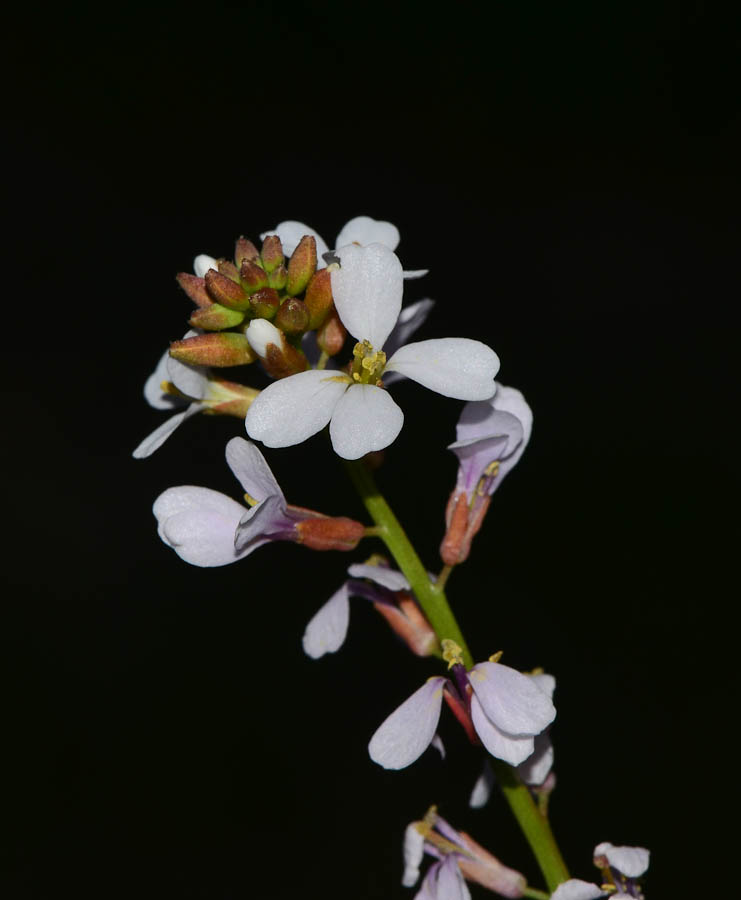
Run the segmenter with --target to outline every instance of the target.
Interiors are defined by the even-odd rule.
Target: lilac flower
[[[405,831],[403,852],[405,866],[401,884],[407,887],[413,886],[419,878],[419,867],[426,852],[437,860],[428,870],[415,900],[447,900],[451,898],[471,898],[463,877],[508,898],[521,897],[527,884],[523,875],[507,867],[464,832],[458,832],[438,814],[433,805],[421,821],[411,823]]]
[[[257,447],[241,438],[232,438],[225,449],[227,462],[245,491],[251,507],[246,508],[225,495],[207,488],[192,486],[171,487],[158,497],[153,506],[160,538],[187,562],[202,567],[220,566],[234,562],[248,555],[260,546],[271,541],[286,540],[304,544],[312,549],[354,549],[366,529],[362,524],[343,517],[327,517],[313,511],[289,505],[265,460]]]
[[[303,638],[303,648],[308,656],[317,659],[327,653],[336,652],[344,643],[349,623],[350,597],[358,596],[369,600],[417,655],[429,655],[437,644],[436,635],[410,594],[410,585],[401,573],[380,564],[353,564],[348,569],[349,578],[319,610],[308,623]]]
[[[446,511],[447,530],[440,549],[443,561],[449,566],[464,562],[470,551],[471,541],[480,528],[489,505],[491,496],[508,473],[518,462],[528,443],[532,429],[532,413],[522,394],[518,390],[496,383],[496,392],[491,399],[467,403],[460,416],[456,431],[457,440],[448,447],[458,456],[459,462],[456,485],[449,499]]]
[[[197,413],[208,411],[224,414],[245,415],[250,403],[259,392],[254,389],[215,377],[207,367],[189,365],[173,358],[165,351],[153,372],[146,381],[144,388],[145,399],[154,409],[173,410],[184,407],[169,418],[142,441],[133,452],[134,458],[146,458],[154,453],[182,423]],[[183,338],[192,337],[200,332],[191,329]]]
[[[381,243],[394,252],[400,241],[400,235],[396,226],[389,222],[377,220],[367,216],[359,216],[347,221],[337,236],[334,246],[338,249],[354,243],[363,246],[373,243]],[[263,233],[260,237],[264,240],[268,234],[278,234],[285,254],[290,257],[304,235],[311,235],[315,238],[317,251],[317,268],[323,268],[327,265],[323,256],[331,251],[326,242],[315,230],[301,222],[290,220],[279,223],[273,231]],[[404,271],[404,279],[418,278],[428,273],[428,269]]]
[[[641,847],[615,846],[607,841],[596,846],[593,853],[594,864],[601,869],[604,882],[602,886],[576,879],[571,879],[560,885],[552,895],[551,900],[595,900],[602,897],[608,896],[613,900],[624,898],[634,898],[634,900],[644,900],[644,895],[637,881],[649,867],[650,851]]]
[[[353,351],[354,361],[351,375],[310,370],[277,381],[267,387],[251,405],[246,418],[246,428],[249,436],[271,447],[285,447],[302,442],[329,424],[333,448],[344,459],[357,459],[374,450],[383,449],[395,440],[403,424],[403,413],[383,387],[381,378],[386,371],[396,371],[445,396],[468,400],[483,400],[495,391],[494,378],[500,362],[492,349],[477,341],[460,338],[421,341],[400,347],[388,360],[381,349],[399,318],[403,288],[401,266],[393,251],[378,243],[363,247],[351,245],[338,251],[342,266],[332,272],[332,288],[336,309],[347,330],[359,340]]]
[[[369,754],[374,761],[387,769],[402,769],[415,761],[430,744],[436,731],[444,697],[471,737],[478,738],[491,755],[517,766],[534,752],[534,737],[540,733],[554,720],[556,712],[550,698],[530,677],[497,662],[491,661],[476,664],[467,672],[460,657],[460,648],[447,638],[443,642],[444,658],[450,659],[453,680],[440,676],[432,677],[387,718],[373,735],[369,744]]]

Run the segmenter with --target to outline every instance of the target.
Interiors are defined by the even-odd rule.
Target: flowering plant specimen
[[[424,855],[434,857],[415,896],[421,900],[466,900],[470,882],[501,896],[583,900],[603,896],[643,898],[639,880],[648,867],[648,850],[601,843],[593,856],[603,875],[601,885],[570,877],[549,824],[548,802],[555,785],[554,752],[549,730],[556,717],[555,678],[538,668],[520,672],[486,638],[476,664],[445,593],[450,574],[468,558],[496,491],[523,455],[532,434],[533,414],[521,391],[495,381],[501,364],[494,350],[469,335],[408,341],[434,307],[429,297],[402,305],[404,289],[428,270],[405,271],[395,252],[401,238],[395,225],[360,215],[343,225],[331,250],[314,229],[290,219],[263,233],[261,249],[245,237],[237,240],[233,260],[198,254],[191,273],[180,273],[177,281],[194,305],[185,337],[173,343],[145,384],[145,398],[153,407],[175,413],[137,446],[134,457],[150,457],[184,421],[198,413],[228,415],[242,420],[246,434],[232,437],[226,445],[226,461],[242,488],[240,499],[203,487],[184,485],[166,489],[153,506],[161,540],[189,564],[209,569],[240,562],[265,543],[289,540],[311,550],[356,552],[362,542],[381,540],[392,561],[375,552],[353,560],[335,591],[319,589],[301,640],[306,655],[317,660],[342,648],[349,628],[351,601],[369,601],[411,653],[447,667],[427,677],[369,736],[370,760],[392,771],[408,767],[431,745],[446,755],[437,729],[444,701],[485,764],[471,794],[470,806],[483,807],[495,785],[500,787],[539,865],[545,888],[540,888],[439,816],[435,805],[405,832],[403,885],[416,884]],[[405,416],[388,388],[403,377],[454,401],[464,401],[451,450],[459,460],[456,481],[439,521],[445,527],[440,546],[441,570],[430,573],[376,485],[373,473],[402,430]],[[359,495],[372,523],[289,504],[259,446],[273,450],[301,443],[325,430]],[[263,372],[247,384],[222,377],[223,369],[248,366]],[[436,439],[434,426],[424,435],[427,446]],[[495,636],[507,653],[507,634]]]

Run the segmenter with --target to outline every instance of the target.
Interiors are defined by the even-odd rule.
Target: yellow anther
[[[476,488],[476,493],[480,496],[485,496],[486,491],[484,486],[488,479],[494,477],[498,474],[499,465],[499,461],[492,461],[484,470],[482,478],[479,481]]]
[[[536,667],[531,670],[530,671],[525,673],[533,676],[537,675],[541,675],[545,673],[543,667]]]
[[[354,381],[356,382],[360,382],[361,380],[361,376],[356,372],[354,372],[352,376]]]
[[[344,375],[339,375],[329,376],[325,378],[321,379],[322,383],[327,382],[352,383],[351,377],[343,374]]]
[[[248,493],[244,493],[244,498],[245,502],[251,507],[256,506],[260,501],[257,500]]]
[[[489,657],[489,661],[494,663],[498,663],[500,659],[501,659],[503,655],[503,651],[501,650],[496,652],[496,653]]]
[[[497,474],[500,464],[498,460],[494,460],[484,469],[484,474],[488,476],[493,476]]]
[[[457,664],[463,665],[462,649],[457,643],[450,639],[444,638],[441,643],[442,647],[442,657],[448,664],[448,669],[450,669]]]

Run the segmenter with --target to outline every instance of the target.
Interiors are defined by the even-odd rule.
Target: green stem
[[[526,898],[532,898],[532,900],[550,900],[551,894],[532,888],[528,886],[523,891],[522,896]]]
[[[472,668],[473,659],[444,593],[443,585],[433,583],[398,520],[377,487],[371,473],[362,461],[346,461],[346,468],[361,498],[378,529],[379,534],[410,584],[416,598],[440,640],[449,638],[461,647],[466,668]],[[535,856],[550,892],[567,879],[569,875],[547,818],[539,811],[527,786],[522,783],[513,767],[493,758],[491,762],[502,791]],[[549,896],[528,887],[530,897],[541,898]]]

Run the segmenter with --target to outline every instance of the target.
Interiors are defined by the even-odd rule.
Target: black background
[[[502,358],[500,381],[521,388],[536,413],[532,444],[496,498],[468,563],[451,578],[449,596],[477,658],[504,648],[508,664],[557,674],[557,783],[551,817],[573,874],[592,879],[591,849],[601,839],[653,848],[648,896],[682,896],[725,878],[716,849],[704,856],[715,804],[735,778],[728,709],[735,695],[714,668],[725,660],[718,637],[732,630],[733,589],[719,576],[728,557],[738,458],[723,434],[736,412],[726,393],[737,350],[728,312],[738,301],[738,28],[697,4],[642,8],[533,5],[519,11],[461,3],[435,14],[381,4],[103,12],[92,7],[11,22],[5,37],[10,202],[4,356],[6,524],[3,617],[7,794],[1,880],[9,897],[414,896],[399,886],[402,828],[435,801],[448,819],[540,885],[534,864],[501,800],[478,812],[465,807],[480,761],[447,714],[440,727],[449,752],[444,765],[433,751],[404,773],[385,773],[368,761],[365,747],[375,727],[437,666],[410,657],[363,602],[353,603],[348,641],[339,654],[314,663],[300,651],[304,624],[341,581],[349,557],[272,544],[238,565],[214,571],[188,567],[157,539],[150,503],[168,485],[202,484],[239,496],[222,454],[239,421],[197,417],[147,461],[131,460],[131,449],[163,419],[143,402],[140,388],[169,340],[181,337],[190,306],[173,281],[199,251],[226,256],[239,233],[254,237],[287,217],[308,222],[330,242],[347,218],[364,213],[398,224],[404,267],[432,269],[423,281],[407,283],[406,301],[432,295],[439,303],[419,337],[464,335],[488,341]],[[407,419],[378,479],[430,568],[434,568],[456,462],[448,451],[460,405],[405,382],[394,391]],[[332,514],[364,515],[323,438],[267,456],[290,501]]]

